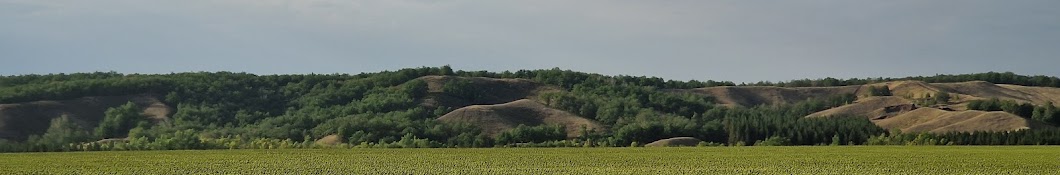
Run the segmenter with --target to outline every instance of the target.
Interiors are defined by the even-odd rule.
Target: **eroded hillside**
[[[667,80],[655,77],[612,76],[555,69],[495,73],[484,71],[455,71],[448,67],[420,68],[357,74],[256,75],[247,73],[209,72],[162,74],[139,74],[97,73],[8,76],[0,77],[0,102],[7,103],[0,106],[0,151],[114,150],[125,149],[188,149],[310,147],[314,145],[375,147],[612,146],[642,145],[663,139],[689,137],[714,145],[750,144],[766,140],[771,144],[812,145],[842,143],[869,144],[874,136],[904,140],[908,135],[889,133],[886,129],[897,129],[908,133],[925,132],[964,145],[999,144],[1060,144],[1059,133],[1052,125],[1060,122],[1060,111],[1051,105],[1060,101],[1060,78],[994,73],[899,78],[799,80],[774,84],[766,82],[748,86],[736,86],[733,82]],[[132,101],[148,117],[160,120],[174,114],[174,119],[153,124],[134,117],[138,110],[122,104]],[[118,106],[113,115],[127,117],[103,117],[106,110]],[[989,137],[1006,143],[976,140],[969,137]],[[94,132],[72,132],[70,128],[87,130],[105,128]],[[995,132],[967,134],[974,131],[1003,131]],[[583,135],[583,127],[594,132]],[[57,129],[47,131],[51,122]],[[135,139],[120,139],[135,134]]]
[[[814,113],[806,117],[852,116],[868,118],[881,127],[887,129],[897,129],[907,132],[931,132],[936,133],[990,131],[1010,131],[1048,127],[1053,127],[1043,123],[1030,120],[1010,113],[998,112],[970,111],[966,106],[968,102],[975,100],[998,99],[1038,105],[1047,105],[1060,103],[1060,88],[1042,87],[1032,87],[1013,85],[999,85],[982,81],[951,83],[926,83],[919,81],[896,81],[863,85],[832,87],[785,88],[779,87],[717,87],[696,89],[692,91],[706,95],[717,96],[721,104],[729,106],[744,106],[784,104],[816,97],[848,93],[858,95],[858,100],[850,104],[837,107]],[[943,93],[951,97],[946,101],[927,105],[917,102],[930,99]],[[870,87],[887,89],[891,94],[884,96],[872,96],[869,92]]]
[[[154,120],[166,119],[173,112],[172,108],[151,95],[128,95],[126,96],[110,96],[86,97],[69,100],[53,100],[8,104],[0,104],[0,138],[12,140],[24,140],[30,135],[38,135],[44,133],[52,119],[63,116],[67,116],[75,123],[86,129],[90,129],[94,127],[103,119],[105,111],[109,108],[119,106],[129,102],[133,102],[142,108],[144,116]]]
[[[583,128],[591,131],[606,132],[608,129],[603,125],[595,121],[564,111],[548,107],[532,100],[524,99],[507,103],[492,105],[474,105],[458,109],[440,117],[438,120],[443,122],[462,123],[469,123],[482,129],[487,135],[494,136],[504,131],[514,128],[519,125],[533,126],[546,125],[558,125],[563,126],[569,138],[581,136]]]

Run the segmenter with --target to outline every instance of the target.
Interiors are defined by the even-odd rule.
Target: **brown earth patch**
[[[548,125],[560,125],[565,127],[568,137],[577,137],[581,135],[581,127],[584,126],[588,129],[606,133],[607,128],[598,122],[575,115],[568,112],[548,107],[532,100],[523,99],[507,103],[494,105],[473,105],[458,109],[442,116],[436,119],[443,122],[469,123],[482,129],[484,133],[490,136],[495,136],[500,133],[516,127],[521,124],[529,126]]]
[[[655,141],[651,143],[646,144],[645,147],[680,147],[697,146],[702,140],[691,137],[676,137],[674,138],[663,139],[661,140]]]
[[[138,95],[86,97],[68,100],[52,100],[7,104],[0,104],[0,139],[17,140],[25,140],[31,135],[43,134],[49,125],[52,119],[66,115],[75,123],[88,130],[94,128],[103,117],[105,111],[109,108],[119,106],[131,101],[141,107],[145,116],[155,121],[166,119],[173,113],[174,109],[163,103],[153,95],[142,94]]]

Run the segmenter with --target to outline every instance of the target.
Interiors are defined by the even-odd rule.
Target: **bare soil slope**
[[[904,98],[892,96],[878,96],[876,97],[868,97],[860,99],[851,104],[825,110],[808,115],[807,117],[818,117],[841,116],[860,116],[874,119],[885,118],[896,115],[898,113],[905,112],[915,107],[911,101]]]
[[[809,98],[843,94],[855,94],[860,98],[854,103],[814,113],[806,117],[849,116],[859,116],[868,118],[885,128],[895,127],[907,131],[919,132],[988,131],[1009,131],[1029,128],[1052,127],[1041,123],[1027,120],[1018,116],[1001,112],[966,111],[966,105],[969,101],[995,98],[1039,105],[1060,104],[1060,88],[1042,87],[1030,87],[1014,85],[999,85],[983,81],[952,83],[927,83],[920,81],[892,81],[865,85],[830,87],[803,87],[795,88],[748,86],[726,87],[714,87],[685,90],[672,90],[676,92],[690,92],[714,97],[718,103],[727,106],[745,106],[787,104],[805,100]],[[954,97],[949,101],[940,105],[926,106],[916,106],[915,101],[940,94],[947,93]],[[876,97],[870,96],[870,87],[887,87],[893,96]]]
[[[1047,127],[1051,127],[1039,122],[1029,120],[1009,113],[1003,112],[965,111],[949,111],[932,108],[920,108],[894,117],[873,121],[882,128],[893,129],[899,129],[904,132],[926,132],[937,133],[960,132],[989,131],[1011,131]]]
[[[809,99],[815,97],[824,97],[836,94],[858,94],[862,86],[821,87],[792,88],[764,86],[723,86],[717,87],[700,88],[688,90],[677,90],[679,91],[695,93],[714,97],[718,103],[727,106],[741,106],[772,105],[792,103]]]
[[[113,96],[85,97],[71,100],[49,101],[42,101],[8,104],[0,104],[0,139],[17,140],[25,140],[31,135],[44,134],[52,119],[65,115],[87,130],[94,128],[103,117],[106,109],[122,105],[128,102],[134,102],[143,109],[145,115],[150,118],[156,120],[167,118],[174,111],[171,107],[163,103],[153,95],[129,95],[125,96]]]
[[[1000,87],[1013,90],[1020,92],[1016,97],[1021,97],[1026,100],[1038,104],[1043,105],[1050,102],[1056,105],[1060,105],[1060,88],[1042,87],[1033,87],[1003,84],[999,84]]]
[[[661,140],[655,141],[651,143],[646,144],[645,147],[676,147],[693,146],[697,146],[702,140],[697,139],[692,137],[676,137],[674,138],[663,139]]]
[[[878,83],[871,86],[885,86],[889,88],[894,96],[884,97],[863,97],[855,103],[834,108],[812,114],[806,117],[845,116],[861,116],[869,118],[880,127],[891,129],[900,129],[907,132],[930,132],[934,133],[988,131],[1009,131],[1048,127],[1053,127],[1043,123],[1029,120],[1016,115],[1003,112],[991,112],[966,110],[966,105],[969,101],[995,98],[1039,105],[1044,105],[1060,102],[1060,88],[1042,87],[1030,87],[1014,85],[997,85],[992,83],[981,81],[954,83],[926,83],[918,81],[897,81],[895,82]],[[913,104],[914,99],[932,96],[941,93],[948,93],[954,96],[947,104],[929,107],[918,106]]]
[[[606,132],[607,128],[597,122],[561,110],[550,108],[533,100],[523,99],[508,103],[493,105],[474,105],[458,109],[436,119],[443,122],[454,122],[469,123],[479,127],[487,134],[491,136],[495,136],[502,132],[513,128],[521,124],[529,126],[546,125],[561,125],[565,127],[568,137],[575,137],[580,136],[581,128],[583,125],[588,129],[597,131]]]
[[[335,145],[340,144],[343,142],[343,138],[339,137],[341,136],[336,135],[332,134],[334,135],[328,135],[315,141],[316,144],[323,145]]]
[[[536,96],[542,93],[562,90],[562,88],[548,85],[525,79],[505,79],[474,77],[438,76],[425,76],[417,79],[427,82],[428,86],[428,97],[424,99],[422,105],[430,107],[443,106],[460,108],[471,105],[498,104],[510,102],[522,99],[536,99]],[[463,99],[447,94],[443,91],[445,84],[458,80],[469,80],[478,91],[480,97],[472,100]]]
[[[1033,103],[1037,105],[1044,105],[1050,102],[1055,104],[1060,102],[1060,88],[1044,87],[1032,87],[1015,85],[999,84],[995,84],[983,81],[975,81],[955,83],[926,83],[918,81],[899,81],[897,82],[880,83],[886,84],[890,87],[894,95],[909,98],[921,98],[939,93],[949,93],[956,97],[951,102],[955,104],[962,104],[968,101],[995,98],[1006,100],[1010,100],[1025,103]]]
[[[920,98],[925,97],[936,94],[940,92],[939,88],[927,83],[920,81],[896,81],[894,82],[879,83],[875,85],[880,85],[888,87],[893,95],[894,96],[909,98]]]

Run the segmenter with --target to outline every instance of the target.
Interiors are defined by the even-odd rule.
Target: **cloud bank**
[[[1060,31],[1060,1],[1006,1],[970,0],[918,1],[914,0],[868,1],[813,0],[805,1],[717,1],[683,0],[664,1],[600,0],[571,1],[551,0],[520,1],[418,0],[193,0],[171,1],[107,0],[86,1],[70,0],[0,0],[0,75],[61,72],[114,71],[133,73],[160,73],[194,71],[230,71],[266,74],[308,73],[353,73],[450,64],[459,69],[496,71],[553,67],[606,74],[648,75],[674,79],[751,81],[830,77],[880,77],[997,71],[1011,71],[1023,74],[1060,76]]]

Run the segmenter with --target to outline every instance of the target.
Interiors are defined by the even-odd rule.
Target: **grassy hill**
[[[701,88],[684,91],[715,97],[720,104],[727,106],[779,105],[792,103],[816,97],[844,94],[856,94],[857,100],[852,103],[813,113],[806,117],[855,116],[867,117],[881,127],[887,129],[896,129],[906,132],[929,132],[936,133],[994,131],[1012,131],[1036,128],[1053,128],[1044,121],[1035,121],[1011,113],[968,110],[968,102],[990,99],[996,99],[1042,106],[1060,103],[1060,88],[1046,87],[1035,87],[1015,85],[998,85],[983,81],[975,81],[951,83],[926,83],[922,81],[904,80],[867,84],[830,87],[784,87],[762,86],[734,86]],[[885,95],[873,95],[870,90],[874,88],[883,89],[889,93]],[[938,101],[931,97],[940,95],[953,96],[944,101]],[[934,100],[932,104],[924,105],[927,100]]]

